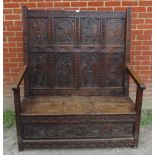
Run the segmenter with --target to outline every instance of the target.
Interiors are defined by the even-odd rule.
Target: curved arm
[[[142,81],[141,80],[138,76],[133,70],[129,64],[126,64],[126,67],[127,71],[134,81],[136,83],[137,87],[138,87],[143,90],[146,88]]]
[[[20,106],[17,105],[20,105],[20,87],[19,87],[24,77],[27,70],[27,65],[24,65],[21,69],[16,79],[15,84],[15,85],[12,89],[14,93],[14,99],[15,109],[19,111],[20,111]]]
[[[12,90],[18,89],[23,79],[27,69],[27,65],[24,65],[21,69],[16,79],[14,87],[13,86]]]

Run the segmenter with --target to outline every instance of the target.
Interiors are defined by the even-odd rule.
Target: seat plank
[[[123,97],[103,96],[95,96],[91,97],[87,96],[72,96],[64,97],[58,96],[54,96],[52,97],[34,97],[26,98],[23,100],[22,107],[22,113],[27,114],[42,114],[49,115],[47,114],[53,115],[57,114],[58,115],[71,115],[90,114],[119,114],[134,113],[135,111],[135,106],[132,100],[128,97]]]

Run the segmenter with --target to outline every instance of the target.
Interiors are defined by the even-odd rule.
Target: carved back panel
[[[25,81],[27,95],[101,95],[128,95],[128,78],[125,72],[125,65],[129,60],[129,45],[130,37],[129,39],[130,21],[130,11],[124,12],[106,12],[80,11],[82,12],[68,11],[30,10],[23,8],[24,36],[25,63],[29,65],[28,75]]]

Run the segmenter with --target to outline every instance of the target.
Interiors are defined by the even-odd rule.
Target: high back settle
[[[138,142],[143,92],[145,87],[138,76],[132,69],[129,64],[130,40],[130,31],[131,9],[123,12],[81,11],[67,11],[33,10],[23,7],[23,34],[24,64],[15,82],[15,86],[12,88],[14,92],[14,101],[16,117],[17,137],[19,150],[21,151],[25,148],[56,148],[99,147],[125,147],[123,146],[138,147]],[[132,101],[129,96],[129,74],[137,85],[136,98],[136,102]],[[24,97],[21,101],[20,92],[20,86],[24,78]]]

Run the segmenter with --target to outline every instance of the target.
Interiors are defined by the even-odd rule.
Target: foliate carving
[[[98,60],[97,53],[81,53],[80,58],[80,76],[81,86],[84,87],[94,87],[98,85]]]
[[[74,62],[73,55],[69,53],[58,53],[56,54],[55,71],[55,76],[56,86],[59,87],[71,87],[73,84],[73,72]]]
[[[30,44],[48,44],[48,20],[46,19],[35,18],[31,18],[30,21],[30,31],[29,29],[30,33],[29,34]]]
[[[124,44],[125,36],[125,23],[124,19],[107,19],[106,22],[105,38],[105,44]]]
[[[44,54],[39,54],[41,55],[35,54],[31,54],[30,61],[30,86],[33,87],[47,87],[47,56]]]
[[[75,19],[73,18],[55,18],[55,43],[58,44],[64,45],[65,44],[74,44],[75,40]]]
[[[35,149],[40,148],[38,149],[43,148],[80,148],[78,147],[83,148],[89,148],[87,147],[91,148],[98,147],[96,148],[101,147],[126,147],[124,146],[129,147],[134,146],[134,140],[129,139],[125,139],[124,141],[124,139],[112,140],[96,139],[91,140],[87,141],[83,141],[79,139],[80,140],[75,140],[65,141],[67,140],[62,141],[61,139],[61,141],[57,140],[59,141],[43,142],[37,142],[39,143],[33,142],[23,142],[24,148],[37,148]]]
[[[81,21],[81,38],[82,40],[81,39],[82,44],[100,44],[100,19],[96,18],[82,18]]]
[[[105,66],[106,70],[105,81],[106,86],[122,86],[123,82],[123,72],[122,68],[123,64],[123,52],[114,52],[110,53],[107,53],[106,56],[105,60],[106,62],[106,68]]]
[[[110,138],[125,137],[129,137],[133,136],[133,125],[131,124],[120,124],[122,125],[108,124],[109,125],[100,124],[94,123],[96,124],[92,124],[88,123],[90,124],[64,124],[46,125],[26,125],[24,128],[24,138],[94,138],[92,137],[99,138]]]

